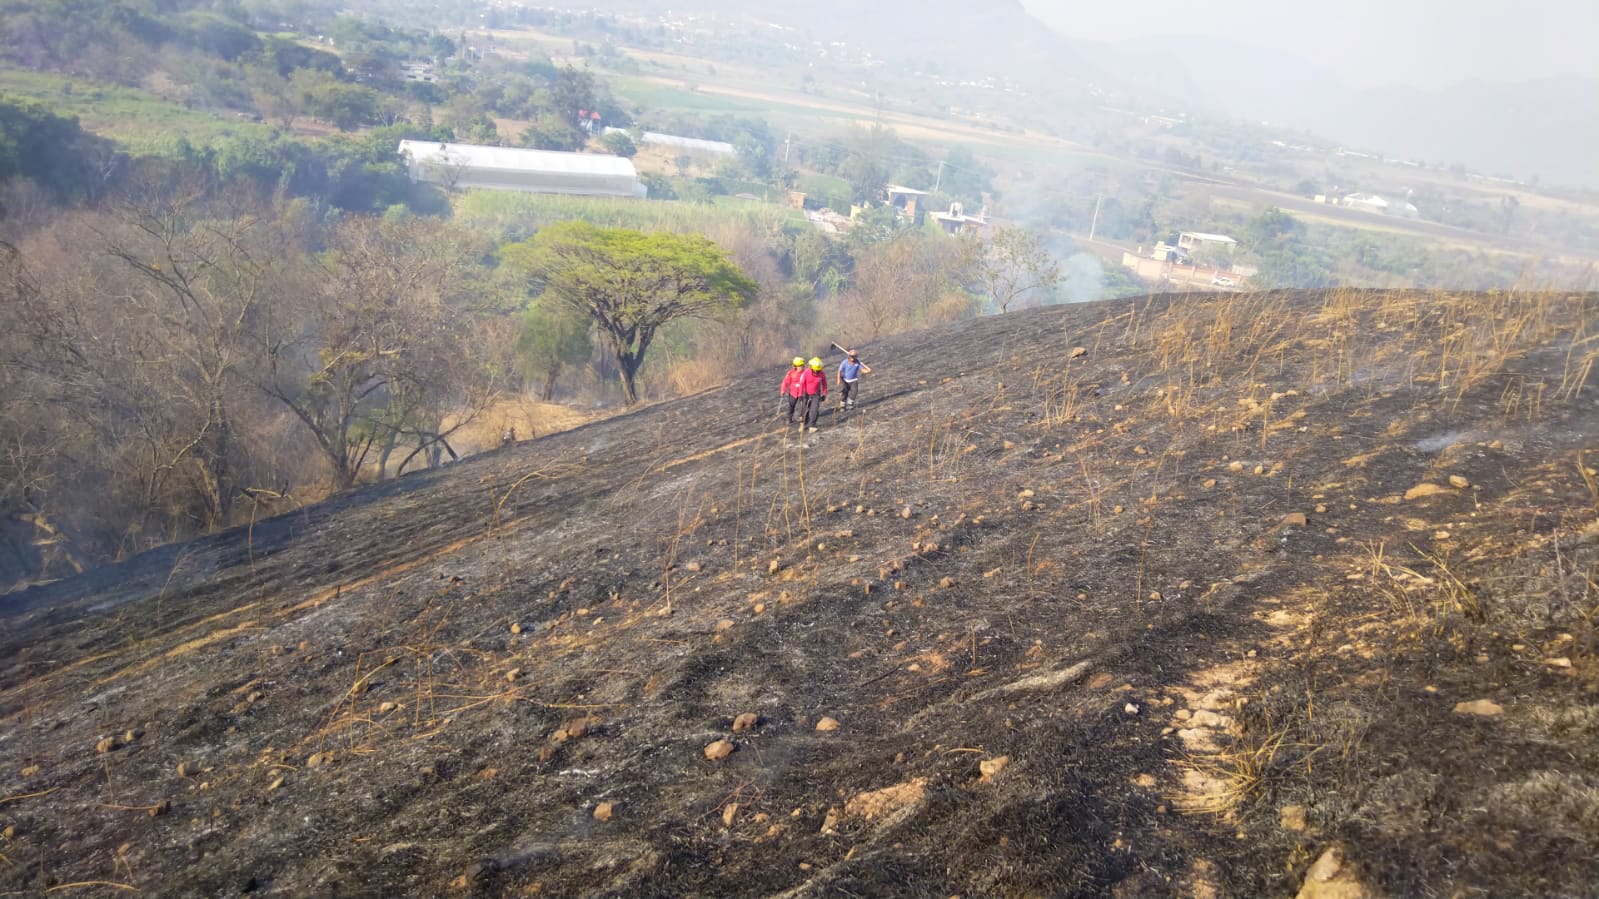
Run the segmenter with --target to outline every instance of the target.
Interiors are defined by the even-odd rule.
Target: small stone
[[[753,612],[758,615],[763,613],[766,609],[765,603],[756,603],[752,608]]]
[[[1463,476],[1456,474],[1451,474],[1448,479],[1451,486],[1457,489],[1468,489],[1471,485],[1469,480]]]
[[[592,813],[593,818],[601,822],[608,822],[612,818],[614,811],[614,804],[610,801],[605,801],[597,804]]]
[[[121,747],[116,737],[107,737],[100,740],[96,745],[96,752],[102,754],[109,753]]]
[[[1260,475],[1264,474],[1266,470],[1264,464],[1257,464],[1253,470],[1254,475]]]
[[[573,740],[578,739],[586,735],[589,726],[589,722],[587,718],[580,718],[565,725],[561,731],[567,740]]]
[[[1244,466],[1241,461],[1232,461],[1227,467],[1228,472],[1238,473],[1243,471]]]
[[[1282,518],[1279,524],[1279,529],[1294,527],[1305,527],[1308,523],[1306,515],[1300,512],[1293,512],[1286,515]]]
[[[821,732],[831,732],[837,730],[842,726],[837,720],[831,717],[824,717],[819,720],[815,726],[815,730]]]
[[[171,811],[172,803],[166,799],[162,799],[147,809],[148,816],[153,818],[163,816]]]
[[[751,712],[747,712],[738,715],[733,721],[732,728],[733,732],[739,732],[755,728],[759,722],[759,714]]]
[[[1163,598],[1163,594],[1159,591],[1152,591],[1148,598],[1152,601],[1161,601]]]
[[[1144,445],[1136,445],[1133,450],[1134,453],[1138,455],[1147,455],[1149,451]]]
[[[1572,668],[1572,661],[1567,657],[1556,657],[1554,658],[1548,658],[1543,661],[1543,665],[1556,668]]]
[[[275,778],[266,788],[266,792],[273,792],[280,788],[285,783],[285,778],[280,775]]]
[[[1503,707],[1488,699],[1481,699],[1473,701],[1458,703],[1453,710],[1456,714],[1464,714],[1485,717],[1496,717],[1503,714]]]
[[[1085,356],[1088,351],[1084,346],[1075,346],[1070,351],[1069,358],[1079,358]]]
[[[510,632],[513,634],[519,634],[522,632],[522,628],[520,624],[513,622],[510,626]]]
[[[1124,705],[1124,713],[1131,716],[1135,716],[1139,714],[1140,710],[1140,706],[1133,703],[1128,703]]]
[[[718,621],[715,626],[715,630],[718,632],[729,630],[735,626],[735,622],[731,619],[725,619],[725,618]]]
[[[775,574],[779,572],[781,564],[779,559],[774,559],[769,562],[767,570],[769,574]]]
[[[518,668],[513,668],[506,673],[505,679],[509,682],[514,682],[522,675],[522,669]]]
[[[1202,482],[1202,486],[1206,489],[1211,489],[1215,487],[1217,483],[1217,480],[1213,478],[1207,478]]]
[[[739,810],[739,803],[734,802],[727,804],[724,808],[721,816],[725,827],[732,827]]]
[[[706,758],[713,761],[719,761],[725,759],[733,753],[735,747],[731,742],[725,739],[720,739],[706,746],[703,751]]]
[[[990,782],[1002,772],[1009,764],[1009,756],[1000,756],[989,759],[982,760],[979,765],[982,782]]]
[[[40,773],[42,767],[37,764],[31,764],[21,769],[21,776],[25,778],[30,778]]]
[[[685,571],[692,573],[697,573],[703,571],[703,566],[701,562],[695,561],[687,562],[684,567]]]
[[[1119,505],[1113,505],[1113,514],[1121,514],[1124,510],[1123,506]]]
[[[946,576],[940,580],[940,587],[944,589],[948,589],[955,586],[955,582],[953,578]]]
[[[1341,848],[1331,847],[1325,851],[1309,869],[1301,889],[1295,899],[1369,899],[1373,894],[1359,879],[1353,867],[1346,863]]]
[[[392,712],[398,708],[398,704],[391,701],[387,701],[380,703],[378,710],[380,714],[387,714]]]
[[[1308,826],[1305,806],[1295,804],[1284,806],[1280,811],[1280,824],[1284,829],[1295,832],[1304,832]]]
[[[1114,681],[1114,676],[1107,672],[1101,672],[1090,679],[1087,683],[1088,689],[1103,689],[1111,685]]]
[[[1314,508],[1314,512],[1317,514],[1326,514],[1327,510],[1327,506],[1324,504],[1318,504]]]
[[[8,825],[2,830],[0,830],[0,839],[10,843],[15,837],[16,833],[16,829],[14,825]]]
[[[331,752],[317,752],[310,755],[305,762],[305,768],[312,769],[329,765],[334,761],[334,754]]]
[[[912,509],[908,506],[904,506],[899,514],[902,519],[907,519],[911,518],[913,514]]]
[[[130,744],[142,738],[145,732],[141,729],[136,728],[126,731],[123,737],[124,742]]]
[[[1132,782],[1135,786],[1146,789],[1152,789],[1156,787],[1158,782],[1154,776],[1146,773],[1142,773],[1133,778]]]
[[[197,773],[196,767],[187,762],[180,762],[176,768],[176,773],[179,778],[186,778],[192,776]]]

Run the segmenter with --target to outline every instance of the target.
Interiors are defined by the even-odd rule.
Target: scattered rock
[[[273,792],[280,788],[285,783],[285,778],[280,775],[275,778],[266,788],[266,792]]]
[[[955,582],[953,578],[946,576],[940,580],[940,587],[946,589],[951,588],[955,586]]]
[[[846,817],[858,817],[869,821],[920,803],[925,797],[926,780],[920,778],[879,790],[857,794],[846,802],[843,812]]]
[[[1458,703],[1453,710],[1456,714],[1464,714],[1485,717],[1497,717],[1503,714],[1503,707],[1487,698],[1478,700]]]
[[[1284,829],[1295,832],[1304,832],[1308,826],[1305,806],[1294,804],[1284,806],[1280,811],[1280,824]]]
[[[1096,690],[1105,688],[1109,686],[1114,682],[1114,676],[1107,672],[1102,672],[1097,674],[1087,682],[1087,687]]]
[[[186,778],[197,774],[197,767],[187,762],[180,762],[176,767],[176,773],[179,778]]]
[[[1207,478],[1202,482],[1202,486],[1206,489],[1211,489],[1215,487],[1217,483],[1217,480],[1213,478]]]
[[[14,825],[8,825],[2,830],[0,830],[0,839],[10,843],[15,837],[16,833],[16,829]]]
[[[727,804],[724,808],[721,816],[725,827],[732,827],[740,808],[739,803],[734,802]]]
[[[1158,783],[1157,779],[1151,774],[1144,773],[1138,775],[1132,779],[1133,785],[1146,789],[1152,789],[1156,787]]]
[[[713,761],[720,761],[731,755],[735,749],[734,744],[725,739],[720,739],[706,746],[703,751],[706,758]]]
[[[100,754],[108,753],[120,748],[121,745],[115,736],[101,739],[96,745],[96,752]]]
[[[312,769],[327,766],[332,764],[334,760],[334,752],[317,752],[310,755],[305,762],[305,768]]]
[[[739,732],[755,728],[759,722],[759,714],[751,712],[746,712],[735,717],[732,726],[733,732]]]
[[[697,573],[702,571],[703,567],[702,563],[697,561],[692,561],[685,564],[684,567],[685,571],[693,573]]]
[[[518,623],[514,622],[510,626],[509,630],[513,634],[520,634],[522,631],[522,626]]]
[[[170,800],[162,799],[147,809],[148,816],[153,818],[162,816],[170,812],[172,807]]]
[[[390,701],[385,701],[379,705],[379,709],[378,710],[380,714],[387,714],[395,711],[398,707],[397,703]]]
[[[981,781],[985,783],[990,782],[1002,772],[1009,764],[1009,756],[1000,756],[989,759],[982,760],[979,765],[981,776]]]
[[[1353,866],[1348,863],[1340,847],[1333,847],[1326,850],[1310,868],[1296,899],[1367,899],[1374,895],[1358,878]]]
[[[1127,703],[1124,707],[1124,713],[1131,716],[1135,716],[1139,714],[1140,710],[1140,706],[1133,703]]]
[[[720,619],[715,626],[715,630],[719,632],[729,630],[735,626],[735,622],[731,619]]]
[[[1300,512],[1293,512],[1286,515],[1282,518],[1279,524],[1279,529],[1294,527],[1302,528],[1307,526],[1308,522],[1306,515]]]
[[[506,680],[509,682],[514,682],[522,675],[522,669],[518,668],[513,668],[506,673]]]
[[[1543,665],[1556,668],[1572,668],[1572,661],[1567,657],[1556,657],[1554,658],[1548,658],[1543,661]]]
[[[908,506],[904,506],[899,514],[902,519],[910,519],[913,514],[912,509]]]
[[[772,559],[768,565],[768,574],[774,574],[778,573],[781,567],[780,559]]]
[[[1084,346],[1075,346],[1070,351],[1069,358],[1079,358],[1085,356],[1088,351]]]
[[[135,728],[126,731],[123,737],[123,742],[130,744],[141,739],[145,732],[141,729]]]
[[[597,803],[592,813],[593,818],[601,822],[608,822],[612,818],[614,811],[614,804],[610,801]]]
[[[1463,476],[1456,474],[1451,474],[1448,479],[1451,486],[1457,489],[1468,489],[1471,485],[1469,480]]]
[[[830,732],[838,730],[841,726],[840,722],[831,717],[824,717],[819,720],[815,726],[815,730],[821,732]]]
[[[1238,473],[1243,471],[1244,466],[1241,461],[1232,461],[1227,467],[1228,472]]]
[[[1446,493],[1448,489],[1438,485],[1424,482],[1409,489],[1403,495],[1404,500],[1409,501]]]
[[[21,769],[21,776],[25,778],[30,778],[40,773],[42,767],[37,764],[31,764]]]

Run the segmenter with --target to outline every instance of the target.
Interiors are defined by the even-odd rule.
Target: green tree
[[[592,353],[591,318],[574,307],[544,295],[530,303],[521,315],[516,346],[517,359],[525,381],[541,380],[540,397],[545,403],[552,400],[557,379],[567,366],[582,364]]]
[[[626,404],[637,403],[636,376],[661,326],[682,319],[715,317],[749,303],[759,288],[721,248],[703,236],[661,232],[649,234],[622,228],[599,228],[585,222],[569,221],[547,227],[527,241],[507,247],[503,255],[509,265],[526,276],[530,286],[590,317],[616,360]]]
[[[630,158],[636,155],[638,151],[633,139],[625,132],[618,131],[604,134],[600,140],[601,144],[611,153],[617,156]]]

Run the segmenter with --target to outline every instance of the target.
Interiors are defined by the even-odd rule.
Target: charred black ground
[[[894,338],[862,350],[873,366],[862,408],[802,442],[777,419],[779,371],[336,499],[314,508],[1,599],[0,891],[173,895],[1292,895],[1327,849],[1343,852],[1342,879],[1395,895],[1594,895],[1599,878],[1599,480],[1594,296],[1335,292],[1141,300],[1037,310]],[[726,738],[735,751],[718,761],[704,750]]]

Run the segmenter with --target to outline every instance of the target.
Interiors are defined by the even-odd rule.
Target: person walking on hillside
[[[806,363],[804,357],[795,357],[792,361],[792,367],[785,375],[781,387],[783,401],[786,405],[786,420],[789,425],[794,424],[796,410],[804,396],[800,382],[804,375],[804,367]],[[802,424],[804,409],[800,409],[802,416]]]
[[[838,377],[841,388],[841,408],[846,411],[852,410],[856,405],[858,394],[858,383],[862,375],[870,373],[870,368],[859,361],[858,354],[854,351],[849,351],[846,359],[842,361],[838,369]]]
[[[801,378],[801,389],[806,402],[805,428],[812,432],[816,431],[822,405],[827,395],[828,385],[822,361],[818,356],[811,359]]]

